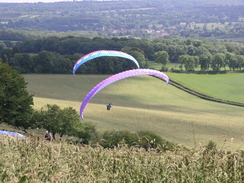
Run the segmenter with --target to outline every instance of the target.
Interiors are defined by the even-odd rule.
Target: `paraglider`
[[[25,136],[21,134],[16,132],[6,131],[0,131],[0,135],[7,135],[21,138],[27,138]]]
[[[80,115],[83,120],[84,120],[83,113],[86,106],[93,96],[101,90],[107,86],[113,83],[126,78],[139,75],[149,75],[154,76],[161,79],[164,79],[168,85],[169,79],[169,77],[165,74],[162,72],[156,70],[148,69],[132,69],[134,70],[130,70],[119,73],[112,76],[104,80],[94,87],[87,95],[84,99],[80,107]]]
[[[83,64],[90,60],[100,57],[106,56],[115,57],[119,57],[128,59],[132,61],[136,64],[137,68],[140,68],[138,61],[132,56],[128,54],[121,51],[109,50],[98,50],[100,51],[95,51],[88,54],[87,54],[79,59],[75,64],[73,68],[73,74],[75,74],[76,70]]]
[[[107,110],[110,110],[112,106],[112,104],[110,103],[108,104],[107,105]]]

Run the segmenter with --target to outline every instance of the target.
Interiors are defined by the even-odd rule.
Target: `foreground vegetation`
[[[166,152],[159,152],[155,149],[147,150],[136,148],[128,148],[124,145],[113,149],[104,149],[98,146],[93,148],[89,146],[82,146],[70,144],[63,142],[47,142],[35,139],[24,139],[24,140],[7,137],[0,137],[0,179],[2,183],[11,181],[18,182],[187,182],[191,183],[196,182],[242,182],[244,179],[244,156],[243,152],[228,152],[220,151],[215,148],[215,144],[210,142],[205,146],[190,150],[182,149]]]

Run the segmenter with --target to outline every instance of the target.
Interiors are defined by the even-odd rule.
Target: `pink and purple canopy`
[[[168,85],[169,79],[169,77],[165,74],[162,72],[156,70],[148,69],[132,69],[134,70],[130,70],[119,73],[112,76],[104,80],[94,87],[87,95],[84,99],[80,107],[80,115],[83,120],[84,120],[83,113],[85,108],[88,103],[92,98],[94,95],[107,86],[113,83],[126,78],[139,75],[148,75],[155,76],[161,79],[164,79]]]
[[[140,68],[139,64],[136,59],[132,56],[126,53],[120,51],[108,50],[98,50],[100,51],[95,51],[85,55],[78,60],[77,61],[74,66],[73,69],[73,74],[75,74],[76,70],[83,64],[88,61],[99,57],[106,56],[115,57],[119,57],[128,59],[132,61],[136,64],[137,68]]]

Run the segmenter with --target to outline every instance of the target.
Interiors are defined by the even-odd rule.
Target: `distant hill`
[[[114,1],[77,1],[71,2],[41,3],[1,3],[0,10],[0,29],[30,30],[38,30],[59,31],[63,32],[72,31],[93,31],[100,32],[101,36],[123,36],[146,37],[160,37],[169,38],[182,37],[230,39],[243,37],[244,15],[244,2],[240,0],[232,1],[209,0],[207,1],[202,0],[198,1],[194,0],[187,0],[183,1],[177,0],[156,0],[152,1],[142,0]]]

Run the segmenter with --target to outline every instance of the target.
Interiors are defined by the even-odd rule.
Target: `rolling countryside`
[[[136,77],[125,79],[107,87],[94,96],[85,110],[84,115],[85,121],[94,124],[99,131],[112,130],[128,130],[133,131],[146,130],[150,130],[155,132],[165,139],[172,142],[186,146],[191,148],[200,144],[205,144],[211,140],[217,143],[220,148],[234,149],[239,150],[243,148],[244,112],[244,108],[205,100],[192,95],[180,90],[173,86],[167,85],[163,81],[147,76]],[[56,104],[63,107],[72,106],[79,112],[79,107],[83,99],[92,88],[110,75],[48,75],[28,74],[23,76],[28,83],[28,89],[34,96],[34,107],[38,109],[47,104]],[[169,73],[169,76],[189,86],[209,95],[224,99],[228,98],[229,100],[243,102],[243,84],[242,74],[228,74],[230,79],[226,79],[225,75],[196,75],[192,74],[182,75],[182,79],[178,74]],[[114,105],[111,111],[106,111],[106,104],[110,102]],[[210,90],[209,84],[216,88],[214,90]],[[233,93],[234,88],[236,88],[235,92]]]

